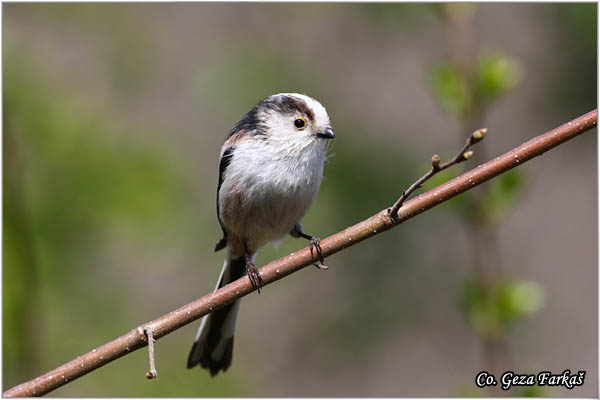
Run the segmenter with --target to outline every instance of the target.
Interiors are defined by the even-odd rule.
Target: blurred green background
[[[228,130],[260,99],[277,92],[306,92],[327,106],[337,136],[319,196],[303,223],[306,232],[325,237],[390,206],[405,187],[425,172],[433,152],[448,160],[473,128],[488,127],[488,137],[475,148],[476,158],[436,178],[434,185],[596,107],[596,4],[19,4],[3,4],[3,390],[43,373],[213,289],[224,255],[211,252],[221,232],[214,213],[219,151]],[[139,350],[55,391],[50,396],[457,396],[524,395],[597,397],[597,290],[596,131],[559,147],[513,172],[413,219],[398,228],[329,258],[327,272],[309,268],[244,299],[237,327],[233,366],[213,380],[203,369],[186,370],[185,363],[198,323],[161,338],[156,349],[158,380],[146,381],[147,353]],[[585,385],[570,391],[558,388],[513,389],[507,393],[474,387],[478,371],[561,372],[587,370]],[[257,257],[259,265],[307,245],[289,237],[278,250],[269,246]]]

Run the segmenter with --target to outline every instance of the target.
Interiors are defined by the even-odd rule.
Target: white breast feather
[[[299,138],[288,142],[283,146],[275,141],[248,140],[239,142],[236,146],[233,157],[226,171],[225,176],[219,195],[220,208],[222,221],[228,230],[243,238],[248,238],[250,247],[257,249],[272,241],[280,239],[291,231],[294,225],[300,221],[314,200],[321,184],[326,150],[323,140],[309,140]]]

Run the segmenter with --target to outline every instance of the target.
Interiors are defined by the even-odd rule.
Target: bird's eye
[[[299,117],[295,119],[294,124],[296,128],[301,129],[305,127],[306,123],[305,119],[301,117]]]

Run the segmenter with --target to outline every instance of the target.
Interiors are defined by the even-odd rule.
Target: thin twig
[[[322,254],[326,257],[390,229],[409,219],[489,180],[595,127],[597,123],[597,110],[594,110],[533,139],[496,158],[465,173],[406,202],[397,218],[391,218],[387,209],[321,241]],[[141,338],[135,328],[127,333],[47,373],[15,387],[3,393],[5,397],[24,396],[40,396],[49,392],[131,352],[145,346],[147,342]],[[188,304],[166,314],[142,326],[153,326],[154,337],[158,339],[188,324],[251,293],[254,289],[248,277],[245,276]],[[267,285],[318,261],[318,256],[312,256],[308,247],[287,256],[271,262],[261,268],[261,276]]]
[[[440,157],[436,153],[431,160],[432,167],[430,171],[416,181],[407,189],[403,191],[401,197],[397,200],[389,211],[390,217],[397,218],[399,209],[414,191],[422,187],[425,182],[438,173],[454,165],[467,160],[473,155],[473,151],[468,151],[469,148],[483,139],[488,129],[483,128],[475,131],[468,137],[465,144],[455,157],[440,166]]]
[[[149,325],[143,328],[139,328],[140,333],[143,335],[148,344],[150,371],[146,373],[146,379],[153,379],[157,377],[157,373],[155,365],[154,344],[156,341],[154,337],[154,331],[151,325]]]

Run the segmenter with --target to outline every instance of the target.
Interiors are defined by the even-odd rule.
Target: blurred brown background
[[[214,289],[224,254],[211,252],[221,232],[214,211],[219,150],[228,131],[259,99],[278,92],[304,92],[318,99],[328,108],[337,136],[319,197],[303,222],[307,232],[326,237],[390,205],[409,184],[425,172],[432,153],[451,158],[473,127],[487,126],[489,134],[475,150],[478,157],[462,168],[470,168],[596,107],[596,4],[34,4],[3,4],[4,177],[3,272],[3,390],[34,377]],[[597,224],[596,131],[592,131],[526,164],[515,173],[432,210],[395,229],[329,258],[327,272],[309,268],[244,299],[238,323],[233,364],[228,372],[212,380],[203,369],[185,370],[185,361],[198,325],[187,326],[157,342],[158,380],[146,381],[147,352],[137,351],[53,392],[52,396],[444,396],[527,395],[597,397]],[[475,374],[484,369],[499,375],[507,369],[523,373],[587,370],[585,384],[572,390],[547,388],[513,389],[507,393],[474,387]],[[279,249],[265,248],[256,262],[261,265],[307,244],[289,237]],[[454,167],[445,179],[462,172]]]

